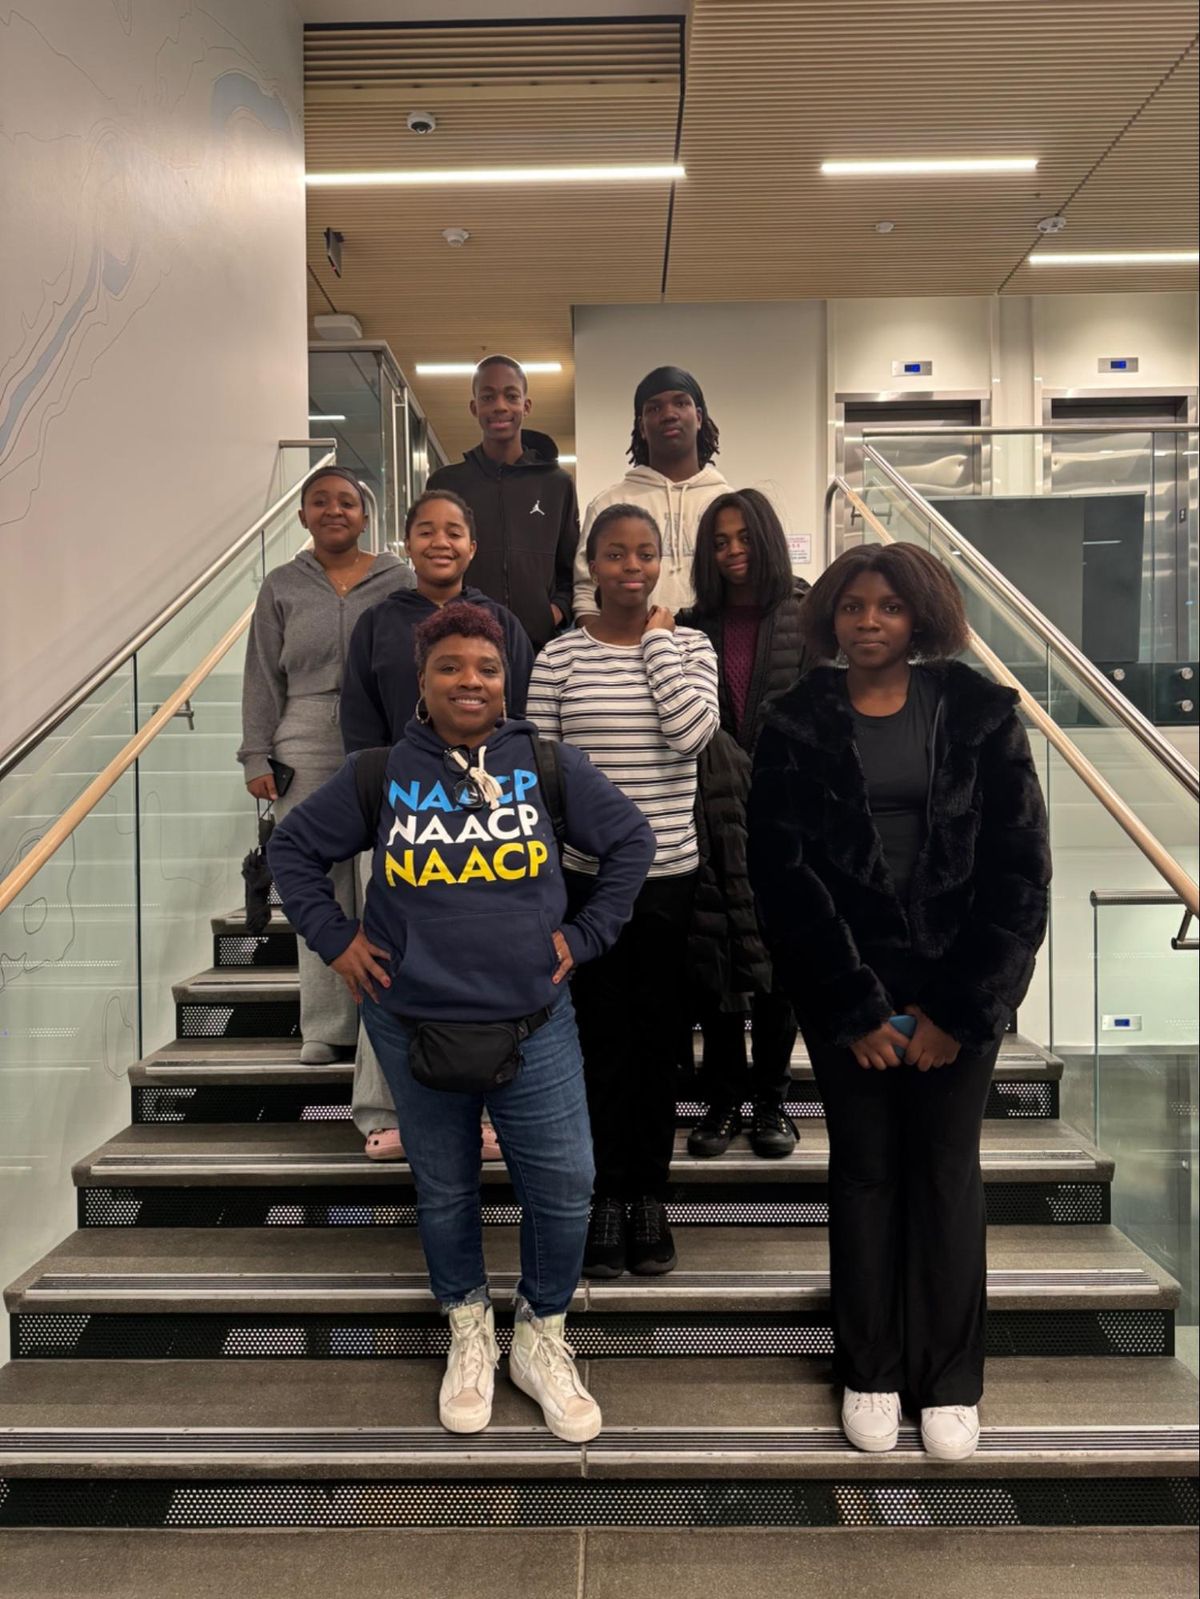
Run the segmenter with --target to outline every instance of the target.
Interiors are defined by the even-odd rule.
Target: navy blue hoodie
[[[418,702],[419,691],[413,634],[417,626],[437,613],[439,607],[412,588],[396,592],[363,614],[352,630],[342,682],[339,715],[344,749],[350,751],[393,744],[401,738]],[[509,716],[523,718],[534,653],[528,637],[513,613],[475,587],[465,586],[458,599],[480,606],[497,619],[504,631],[506,663],[506,705]]]
[[[574,921],[565,922],[567,898],[552,825],[539,788],[530,741],[538,733],[524,720],[505,720],[483,747],[484,767],[502,783],[502,801],[495,810],[457,808],[444,760],[447,746],[430,726],[411,720],[388,758],[377,836],[365,827],[351,756],[335,776],[293,809],[276,828],[267,855],[288,916],[309,947],[329,964],[348,948],[359,926],[338,907],[328,875],[329,866],[374,846],[363,924],[367,938],[391,952],[391,986],[378,994],[385,1009],[411,1019],[479,1021],[521,1018],[553,1003],[561,991],[551,981],[557,962],[551,934],[561,928],[577,965],[608,950],[626,922],[655,853],[654,833],[639,809],[572,745],[559,745],[566,841],[600,861],[593,893]]]

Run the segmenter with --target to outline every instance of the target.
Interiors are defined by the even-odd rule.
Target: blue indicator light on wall
[[[1126,360],[1112,360],[1112,370],[1126,370],[1128,364]]]
[[[904,364],[904,370],[906,374],[920,374],[921,370],[921,363],[917,362],[909,362]]]

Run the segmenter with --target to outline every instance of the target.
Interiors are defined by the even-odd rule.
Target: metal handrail
[[[1168,890],[1101,891],[1093,890],[1090,894],[1090,902],[1094,907],[1113,906],[1146,906],[1176,904],[1184,903],[1177,894]]]
[[[57,703],[0,755],[0,776],[1,780],[169,622],[241,552],[298,493],[301,485],[297,483],[283,495],[250,527],[135,634]],[[281,441],[296,447],[327,444],[333,445],[335,440],[311,440]],[[336,449],[330,449],[311,470],[332,463],[336,458]]]
[[[1089,659],[946,519],[885,460],[869,445],[864,445],[864,453],[929,522],[951,541],[955,553],[991,588],[998,592],[1030,631],[1065,660],[1105,707],[1181,785],[1193,800],[1200,799],[1200,774],[1142,713],[1111,684]]]
[[[1141,422],[1132,419],[1122,423],[1078,422],[1022,426],[1004,426],[916,424],[904,427],[861,425],[862,437],[906,437],[915,436],[948,438],[962,434],[977,434],[991,436],[1021,436],[1066,433],[1096,434],[1101,433],[1197,433],[1198,423],[1163,423]],[[845,424],[849,428],[855,424]]]
[[[1200,888],[1123,800],[1076,745],[985,642],[972,629],[970,646],[998,680],[1015,690],[1024,713],[1096,798],[1187,908],[1200,918]],[[830,527],[834,497],[842,492],[885,545],[898,542],[844,478],[835,476],[825,494],[826,527]]]

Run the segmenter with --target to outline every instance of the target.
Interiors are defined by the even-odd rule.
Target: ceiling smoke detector
[[[432,133],[437,128],[437,117],[430,111],[413,111],[408,114],[406,121],[407,128],[412,134],[425,135]]]
[[[1055,235],[1064,231],[1067,226],[1067,218],[1062,215],[1052,215],[1039,220],[1036,225],[1039,232],[1045,235]]]
[[[874,230],[877,234],[884,235],[890,234],[895,230],[896,224],[892,221],[879,221],[874,226]]]
[[[442,236],[447,245],[453,248],[462,248],[468,241],[471,236],[469,230],[461,227],[448,227],[442,230]]]

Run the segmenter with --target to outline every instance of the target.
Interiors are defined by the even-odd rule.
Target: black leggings
[[[808,1047],[823,1100],[830,1143],[829,1201],[830,1264],[836,1376],[848,1387],[863,1392],[899,1392],[915,1407],[976,1404],[982,1394],[986,1311],[986,1214],[979,1158],[981,1124],[1000,1039],[981,1052],[962,1051],[954,1064],[924,1073],[905,1066],[885,1071],[859,1068],[849,1050],[816,1041]]]
[[[571,981],[581,1045],[596,1168],[595,1193],[606,1198],[631,1199],[644,1195],[667,1196],[676,1125],[676,1094],[681,1043],[686,1022],[686,953],[696,878],[694,874],[646,879],[630,918],[610,951],[581,967]],[[596,880],[581,873],[565,872],[570,915],[574,915],[590,895]]]

